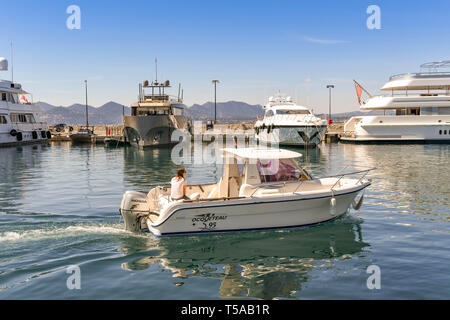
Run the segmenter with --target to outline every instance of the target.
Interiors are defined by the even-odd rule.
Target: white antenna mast
[[[14,67],[13,52],[13,44],[11,40],[11,73],[12,81],[10,82],[14,83]]]
[[[155,80],[157,84],[157,58],[155,58],[155,67],[156,79]]]

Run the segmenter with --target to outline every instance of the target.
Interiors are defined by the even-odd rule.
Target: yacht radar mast
[[[430,62],[422,64],[420,67],[421,68],[425,68],[429,69],[429,72],[437,72],[437,69],[446,68],[450,68],[450,60],[444,60],[442,61]]]

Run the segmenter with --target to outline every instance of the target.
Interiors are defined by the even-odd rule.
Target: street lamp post
[[[88,97],[87,80],[84,80],[85,84],[86,96],[86,127],[90,126],[89,125],[88,118]]]
[[[212,82],[214,85],[215,90],[214,105],[214,125],[216,122],[217,118],[216,114],[217,116],[217,104],[216,99],[217,87],[217,83],[220,83],[219,80],[212,80]]]
[[[329,90],[329,109],[328,120],[328,124],[331,124],[332,119],[331,114],[331,89],[335,88],[334,87],[334,85],[327,85],[327,87]]]

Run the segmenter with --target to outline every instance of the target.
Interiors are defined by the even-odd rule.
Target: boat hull
[[[281,146],[306,147],[314,147],[321,143],[324,134],[327,128],[326,126],[299,126],[297,127],[277,127],[270,132],[266,129],[261,129],[261,131],[256,135],[257,139],[265,143],[276,144]]]
[[[443,116],[376,116],[354,117],[348,120],[344,126],[344,135],[339,139],[344,142],[365,143],[450,143],[450,116],[441,115]]]
[[[90,135],[84,135],[72,134],[74,135],[70,135],[70,140],[71,138],[72,143],[91,143],[92,141],[92,136]]]
[[[162,147],[175,145],[179,141],[173,142],[171,139],[173,131],[177,129],[183,121],[181,116],[167,115],[153,115],[151,116],[124,116],[123,120],[126,138],[130,145],[141,148],[152,147]]]
[[[30,131],[20,131],[22,140],[18,140],[17,135],[13,136],[8,132],[0,132],[0,147],[6,147],[26,145],[33,144],[41,144],[48,143],[47,135],[47,131],[44,129],[37,129]],[[33,135],[33,132],[37,132]]]
[[[223,201],[201,205],[197,203],[182,204],[173,208],[171,213],[164,220],[152,222],[147,219],[147,225],[150,232],[157,236],[161,236],[194,233],[226,232],[299,227],[321,223],[334,219],[346,213],[360,191],[368,185],[364,185],[345,193],[335,195],[335,206],[331,206],[332,193],[313,196],[294,195],[288,199],[276,198],[250,198],[230,200],[224,205]]]

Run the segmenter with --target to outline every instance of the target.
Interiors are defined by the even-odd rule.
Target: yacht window
[[[10,100],[11,102],[16,104],[17,102],[18,104],[18,98],[16,94],[10,94]]]
[[[274,115],[274,112],[272,110],[268,110],[265,115],[265,116],[269,117]]]
[[[11,122],[16,123],[26,123],[27,121],[27,116],[24,114],[19,114],[11,113],[10,116]],[[34,116],[33,119],[34,121]]]
[[[24,121],[30,123],[34,123],[36,122],[34,117],[33,114],[26,114],[25,117],[26,115],[26,121]]]
[[[302,171],[294,160],[290,159],[282,159],[278,160],[258,160],[257,167],[260,177],[262,183],[271,182],[278,182],[297,181],[300,179]]]
[[[444,135],[448,134],[447,133],[447,130],[444,130]]]
[[[410,110],[409,114],[412,115],[420,115],[420,108],[411,108],[413,109],[408,109]]]
[[[7,99],[7,94],[5,93],[1,93],[1,99],[2,101],[6,101]]]
[[[310,114],[310,111],[308,110],[277,110],[276,113],[279,114],[284,114],[289,115],[296,114],[294,115],[306,114]]]
[[[442,130],[439,130],[439,134],[442,135]]]
[[[7,124],[7,120],[5,116],[1,115],[0,118],[0,124]]]

